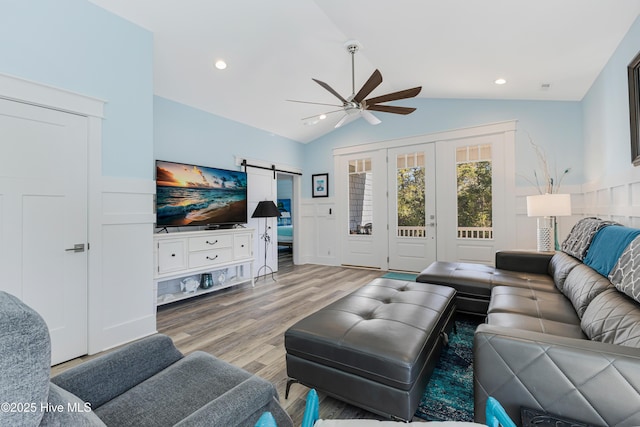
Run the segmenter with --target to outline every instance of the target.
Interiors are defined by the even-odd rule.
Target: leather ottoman
[[[286,364],[289,378],[286,395],[293,382],[298,382],[349,403],[390,418],[409,420],[413,417],[421,397],[454,322],[456,292],[453,288],[437,285],[378,278],[354,292],[321,309],[296,323],[285,332]]]

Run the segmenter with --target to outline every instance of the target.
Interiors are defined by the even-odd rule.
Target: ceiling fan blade
[[[335,96],[345,104],[349,103],[348,102],[348,101],[341,96],[341,95],[328,85],[328,84],[316,79],[311,79],[331,93]]]
[[[336,129],[342,126],[347,121],[350,116],[349,114],[345,114],[336,124],[334,127]]]
[[[404,107],[397,106],[379,105],[367,105],[367,110],[379,111],[382,112],[400,114],[406,115],[411,113],[416,110],[416,108]]]
[[[421,87],[417,87],[413,88],[404,90],[383,95],[365,100],[366,104],[370,106],[374,104],[382,103],[396,100],[410,98],[417,96],[421,92]]]
[[[342,105],[334,104],[323,103],[315,102],[302,101],[298,100],[292,100],[288,99],[285,101],[291,102],[308,104],[321,105],[338,107],[342,107]]]
[[[380,72],[376,69],[367,81],[360,90],[354,97],[353,100],[359,103],[367,96],[378,86],[382,83],[382,76]]]
[[[344,108],[342,108],[338,110],[335,110],[319,114],[317,114],[307,117],[300,119],[303,120],[307,120],[309,119],[318,117],[322,115],[322,114],[326,115],[338,112],[344,112]]]
[[[362,110],[361,113],[362,117],[372,125],[376,125],[381,123],[381,120],[380,120],[370,112],[366,110]]]

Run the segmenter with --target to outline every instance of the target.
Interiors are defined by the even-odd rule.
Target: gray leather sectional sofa
[[[561,419],[576,420],[593,426],[640,426],[640,279],[640,231],[593,218],[586,218],[577,223],[558,253],[541,253],[513,251],[496,253],[496,268],[472,264],[437,262],[422,272],[417,281],[450,285],[462,296],[457,305],[464,311],[486,315],[486,323],[480,325],[475,333],[474,350],[474,367],[475,421],[485,422],[484,410],[487,397],[492,396],[502,404],[512,419],[520,421],[523,408],[551,414]]]

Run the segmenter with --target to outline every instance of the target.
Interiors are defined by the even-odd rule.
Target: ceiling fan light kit
[[[359,51],[362,46],[357,40],[349,40],[344,45],[351,56],[352,64],[352,94],[346,98],[341,95],[326,83],[314,78],[312,80],[336,97],[343,105],[338,105],[313,102],[288,100],[294,102],[322,105],[327,105],[341,107],[341,109],[327,112],[302,119],[307,124],[316,124],[317,120],[313,123],[307,120],[336,112],[343,112],[343,115],[336,124],[334,128],[338,128],[344,124],[352,118],[363,117],[369,124],[376,125],[382,122],[371,111],[405,115],[412,113],[416,108],[405,107],[389,105],[378,105],[397,100],[411,98],[417,96],[421,90],[421,86],[366,99],[365,98],[382,83],[383,80],[380,71],[376,69],[357,93],[355,91],[355,54]]]

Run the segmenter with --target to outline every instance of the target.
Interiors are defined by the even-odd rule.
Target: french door
[[[341,156],[337,163],[338,181],[347,184],[337,190],[337,196],[346,208],[341,222],[342,264],[378,268],[385,270],[421,271],[427,265],[436,259],[435,179],[434,144],[421,144],[402,148],[386,149]]]
[[[386,151],[378,151],[363,152],[352,155],[340,156],[338,163],[338,182],[345,183],[336,189],[336,193],[345,208],[340,223],[342,264],[386,269],[387,263],[387,220],[386,197]]]
[[[492,264],[496,250],[515,247],[515,122],[511,121],[409,138],[334,149],[334,165],[337,176],[336,196],[340,209],[339,225],[341,248],[341,260],[343,264],[409,271],[421,271],[433,261],[461,261]]]
[[[436,259],[436,231],[435,156],[434,143],[389,149],[387,153],[388,201],[388,270],[420,271]]]

